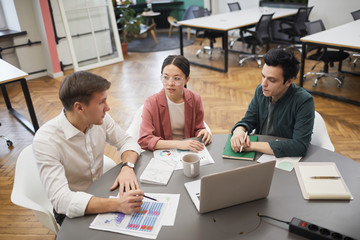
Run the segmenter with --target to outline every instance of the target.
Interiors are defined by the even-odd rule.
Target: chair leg
[[[170,38],[172,34],[173,27],[174,26],[170,25],[169,33],[168,37]]]
[[[189,41],[190,39],[191,29],[189,28],[187,28],[187,37]]]
[[[158,44],[157,39],[155,33],[156,32],[152,29],[151,28],[150,32],[155,42],[155,44]]]

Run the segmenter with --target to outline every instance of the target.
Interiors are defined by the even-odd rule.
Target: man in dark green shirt
[[[265,64],[262,71],[262,82],[257,88],[254,96],[243,119],[235,124],[232,130],[231,146],[235,152],[239,152],[242,146],[244,151],[256,151],[269,154],[273,154],[277,157],[294,156],[304,156],[310,143],[314,122],[314,102],[312,96],[305,90],[297,86],[293,83],[299,70],[299,62],[289,51],[281,49],[270,49],[264,56]],[[265,142],[250,142],[249,136],[245,138],[245,133],[253,131],[255,128],[255,133],[259,134],[275,136],[286,138],[288,140]]]

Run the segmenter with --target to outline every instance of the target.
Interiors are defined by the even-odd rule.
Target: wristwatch
[[[130,162],[126,162],[122,164],[122,167],[127,166],[133,169],[135,167],[134,163]]]

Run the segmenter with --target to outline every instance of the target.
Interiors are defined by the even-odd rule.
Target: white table
[[[220,14],[198,18],[183,21],[179,21],[180,27],[179,33],[180,37],[180,52],[183,56],[183,49],[182,28],[183,26],[198,29],[202,29],[222,32],[223,34],[224,61],[224,69],[221,69],[205,65],[199,63],[191,62],[192,64],[219,71],[223,72],[227,72],[228,68],[228,31],[236,29],[247,26],[253,25],[257,23],[263,14],[268,14],[275,13],[272,19],[277,19],[297,14],[297,9],[259,7],[257,8],[252,8],[243,10]]]
[[[303,84],[304,67],[306,55],[306,45],[311,44],[322,45],[320,46],[335,48],[343,50],[356,51],[360,51],[360,20],[355,21],[351,22],[321,32],[306,36],[300,39],[302,42],[302,54],[301,61],[300,78],[300,82],[299,84],[302,88]],[[328,94],[312,90],[307,89],[310,93],[321,96],[353,104],[360,106],[360,102],[342,97]],[[341,70],[341,66],[339,69]]]
[[[37,131],[39,127],[38,123],[33,106],[26,80],[25,78],[28,74],[8,63],[1,59],[0,60],[0,84],[1,88],[7,108],[11,114],[21,122],[27,129],[33,133]],[[14,109],[11,104],[10,99],[7,93],[6,86],[7,85],[19,81],[20,82],[26,102],[29,113],[32,123],[32,124]]]

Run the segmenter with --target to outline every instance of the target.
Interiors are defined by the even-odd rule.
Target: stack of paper
[[[177,161],[178,160],[169,158],[170,159],[162,158],[152,158],[149,163],[144,170],[140,177],[140,182],[145,183],[164,185],[168,185],[167,184],[174,170],[177,165]]]
[[[340,200],[338,199],[349,200],[353,198],[334,162],[300,162],[295,165],[295,170],[304,199],[333,199]]]

